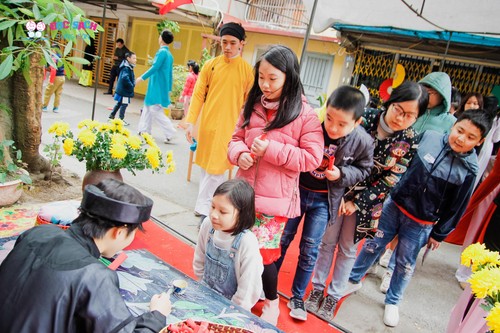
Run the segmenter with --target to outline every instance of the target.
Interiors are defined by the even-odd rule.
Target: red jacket
[[[187,77],[186,80],[181,96],[192,96],[195,84],[197,80],[198,76],[198,75],[192,72],[190,72]]]
[[[270,142],[264,156],[257,158],[257,162],[247,170],[239,169],[236,177],[245,179],[254,187],[256,199],[255,203],[256,211],[275,216],[295,217],[300,215],[300,199],[298,187],[300,172],[312,171],[318,167],[322,161],[324,144],[323,134],[320,122],[316,114],[303,97],[303,107],[299,116],[292,122],[281,128],[272,130],[267,133],[267,138]],[[254,107],[254,111],[251,116],[249,125],[242,129],[243,115],[241,114],[229,145],[228,159],[235,166],[241,153],[249,152],[254,139],[262,134],[267,122],[265,110],[259,101]]]

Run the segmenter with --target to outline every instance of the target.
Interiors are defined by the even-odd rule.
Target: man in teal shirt
[[[144,105],[138,127],[138,133],[146,132],[150,134],[153,120],[157,122],[161,128],[165,139],[164,142],[169,143],[173,137],[176,131],[171,121],[164,113],[164,108],[170,107],[170,91],[172,90],[173,74],[173,57],[169,49],[168,45],[172,43],[174,38],[172,32],[165,30],[161,32],[158,40],[160,47],[153,60],[152,67],[142,75],[136,79],[136,84],[149,78],[148,87],[144,101]]]

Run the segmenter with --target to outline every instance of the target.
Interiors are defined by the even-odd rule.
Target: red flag
[[[153,2],[152,4],[157,7],[159,8],[159,13],[160,15],[164,15],[170,11],[182,5],[187,4],[193,3],[193,1],[191,0],[167,0],[162,4],[161,4],[157,2]]]

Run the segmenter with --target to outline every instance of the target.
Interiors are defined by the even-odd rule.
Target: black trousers
[[[111,68],[110,74],[109,81],[108,93],[113,93],[113,88],[115,80],[118,77],[119,73],[119,66],[115,65]]]

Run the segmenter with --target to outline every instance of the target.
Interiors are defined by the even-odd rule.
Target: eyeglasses
[[[397,116],[402,116],[405,120],[410,121],[416,120],[418,116],[418,115],[412,112],[404,111],[404,110],[399,104],[395,103],[391,104],[393,111],[396,115]]]

